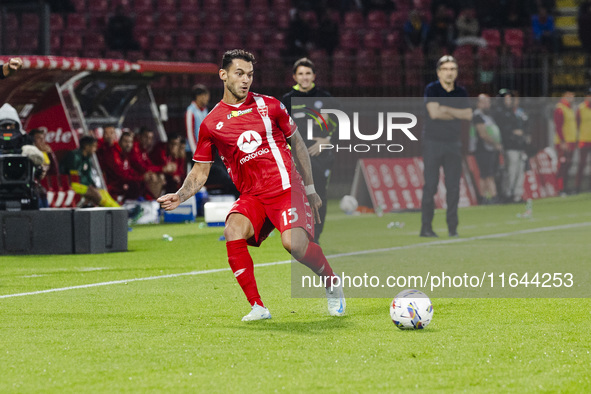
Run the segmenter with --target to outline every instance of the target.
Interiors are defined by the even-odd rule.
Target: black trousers
[[[311,157],[312,171],[314,181],[315,189],[322,202],[322,206],[319,210],[319,215],[322,223],[315,223],[314,228],[314,242],[318,243],[321,234],[323,230],[325,220],[327,211],[327,193],[328,183],[330,176],[330,169],[332,165],[332,160],[320,159],[316,157]]]
[[[423,190],[421,209],[422,215],[422,230],[432,230],[432,224],[435,206],[434,199],[439,181],[440,167],[443,167],[445,179],[447,210],[446,216],[449,232],[456,232],[458,224],[458,210],[460,183],[462,169],[461,142],[446,142],[427,140],[423,140],[423,147],[424,175],[425,182]]]

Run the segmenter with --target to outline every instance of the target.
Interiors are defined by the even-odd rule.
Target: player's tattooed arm
[[[203,186],[207,180],[212,163],[195,163],[192,169],[186,178],[182,187],[175,193],[180,197],[181,203],[185,201],[196,194]]]
[[[195,163],[191,171],[187,176],[181,188],[175,193],[170,193],[160,197],[156,200],[167,212],[175,209],[182,203],[198,192],[204,185],[208,177],[212,163]]]

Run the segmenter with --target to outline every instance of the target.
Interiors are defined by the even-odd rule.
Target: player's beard
[[[238,100],[236,101],[240,101],[246,98],[247,95],[249,90],[247,89],[245,93],[243,95],[239,92],[235,91],[234,87],[229,84],[227,85],[228,91]]]

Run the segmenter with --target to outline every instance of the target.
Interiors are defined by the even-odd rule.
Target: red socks
[[[248,300],[252,307],[256,303],[259,305],[264,307],[259,294],[254,275],[253,261],[248,251],[246,239],[239,239],[241,240],[229,241],[226,243],[229,265]]]
[[[309,268],[314,272],[323,278],[323,280],[326,280],[326,287],[330,287],[332,282],[328,279],[335,276],[335,275],[322,250],[320,246],[314,242],[310,241],[308,247],[304,256],[299,262],[303,264]]]

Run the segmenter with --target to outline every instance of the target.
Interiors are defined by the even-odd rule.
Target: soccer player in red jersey
[[[329,314],[333,316],[343,316],[346,307],[340,279],[334,274],[319,245],[313,242],[314,220],[319,221],[318,209],[321,205],[320,198],[314,189],[310,160],[306,146],[294,123],[283,104],[275,98],[249,92],[253,77],[254,56],[247,51],[235,49],[224,53],[219,75],[224,85],[224,94],[222,99],[203,121],[200,127],[198,144],[193,159],[195,163],[181,188],[175,194],[166,194],[157,200],[163,209],[171,211],[199,191],[206,181],[213,160],[212,147],[216,147],[241,195],[231,209],[226,219],[225,235],[229,264],[237,280],[251,305],[251,312],[243,317],[243,321],[268,319],[272,316],[261,300],[254,275],[253,262],[246,245],[258,246],[275,227],[280,231],[283,246],[297,260],[311,269],[325,280]],[[294,148],[293,157],[288,144]],[[299,171],[292,166],[293,160]]]

